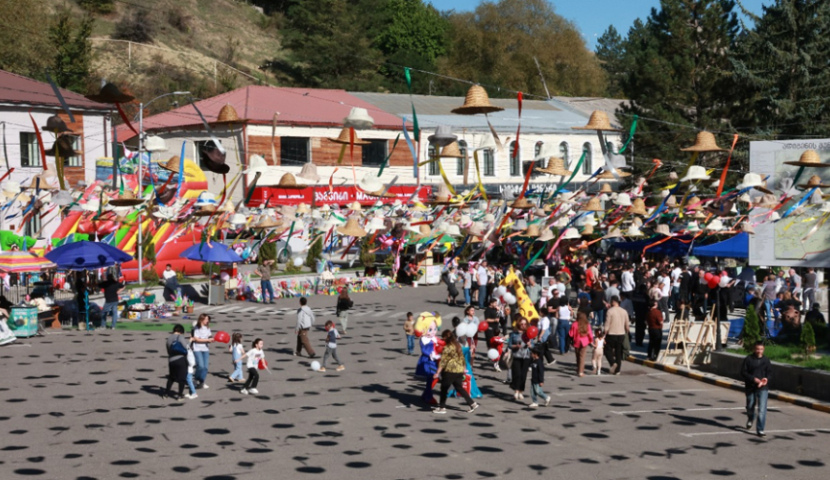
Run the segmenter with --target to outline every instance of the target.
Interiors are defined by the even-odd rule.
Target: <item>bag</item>
[[[188,350],[177,338],[177,340],[173,342],[170,348],[171,355],[172,354],[183,355],[187,355],[188,351]]]
[[[512,350],[508,348],[503,354],[502,356],[502,360],[508,369],[512,367],[513,359],[513,357]]]

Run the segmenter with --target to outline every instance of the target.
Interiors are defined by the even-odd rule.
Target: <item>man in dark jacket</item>
[[[648,329],[649,340],[648,347],[648,359],[653,361],[657,360],[661,346],[662,340],[664,316],[661,310],[658,306],[657,302],[652,300],[651,303],[651,307],[646,316],[646,322]]]
[[[750,429],[755,419],[755,409],[757,404],[758,411],[756,429],[759,437],[765,437],[765,424],[767,404],[769,389],[769,381],[772,375],[771,362],[764,354],[764,343],[759,341],[755,344],[753,354],[749,355],[744,359],[741,370],[741,375],[745,381],[747,421],[746,428]]]

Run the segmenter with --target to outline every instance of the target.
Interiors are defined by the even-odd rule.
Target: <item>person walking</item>
[[[580,378],[584,376],[585,358],[587,347],[593,343],[593,333],[587,315],[580,312],[577,316],[577,321],[573,323],[570,329],[569,334],[573,340],[573,344],[576,357],[577,367],[577,374]]]
[[[106,318],[109,313],[112,317],[112,325],[110,328],[114,330],[116,327],[118,316],[118,311],[119,295],[124,289],[124,285],[117,281],[112,273],[107,273],[107,281],[100,285],[104,292],[105,299],[105,303],[103,307],[101,322],[101,327],[106,329]]]
[[[558,309],[558,315],[557,334],[559,342],[559,352],[561,355],[568,352],[569,348],[567,335],[571,326],[571,320],[573,316],[573,308],[576,304],[576,300],[571,300],[570,306],[563,298]]]
[[[744,359],[741,370],[741,375],[745,381],[746,405],[747,420],[746,429],[750,430],[756,419],[756,406],[758,411],[756,429],[758,436],[765,437],[765,427],[767,404],[769,389],[769,382],[772,376],[771,362],[764,354],[764,346],[763,341],[755,342],[754,351]]]
[[[271,280],[271,266],[275,261],[271,259],[263,260],[263,263],[257,267],[256,272],[261,276],[261,294],[263,303],[265,303],[267,294],[270,294],[270,304],[275,304],[275,296]]]
[[[803,297],[802,297],[804,309],[806,311],[810,311],[815,303],[815,296],[818,289],[818,284],[817,275],[813,267],[809,267],[803,278]]]
[[[307,305],[307,297],[300,297],[300,307],[297,311],[297,322],[295,332],[297,339],[296,349],[294,353],[295,356],[302,356],[302,350],[304,347],[310,358],[317,357],[308,338],[308,331],[313,326],[315,319],[314,313]]]
[[[445,343],[445,346],[442,352],[437,371],[434,375],[434,379],[440,379],[441,385],[439,406],[432,412],[436,414],[446,414],[446,401],[451,386],[457,393],[463,397],[469,407],[468,414],[479,408],[479,404],[474,401],[463,386],[466,370],[466,363],[462,347],[455,333],[451,330],[445,330],[441,336]]]
[[[525,285],[525,289],[530,300],[538,311],[539,308],[539,301],[541,297],[541,293],[542,287],[536,283],[535,277],[533,275],[529,275],[527,279],[527,284]]]
[[[656,361],[658,357],[662,342],[663,326],[664,320],[663,313],[656,302],[652,301],[649,311],[646,316],[646,321],[648,329],[649,340],[647,352],[647,357],[649,360]]]
[[[171,388],[174,382],[179,384],[177,400],[182,400],[185,385],[187,380],[188,368],[187,356],[188,354],[187,341],[184,337],[184,327],[180,324],[176,324],[166,342],[166,348],[168,356],[168,377],[165,390],[161,398],[168,398],[172,396]]]
[[[551,400],[551,396],[546,394],[543,390],[545,365],[542,357],[542,353],[535,347],[531,352],[531,399],[532,403],[528,407],[535,408],[539,406],[539,400],[544,401],[545,407],[549,405]]]
[[[600,282],[595,282],[590,293],[591,299],[591,308],[593,316],[593,324],[598,327],[603,327],[605,320],[605,313],[607,309],[607,305],[605,299],[605,292]]]
[[[347,287],[345,286],[341,288],[336,307],[336,315],[340,320],[340,322],[344,335],[347,334],[349,310],[353,307],[353,302],[349,296]]]
[[[509,346],[512,352],[511,379],[511,388],[514,392],[514,399],[518,401],[524,399],[523,394],[526,384],[527,375],[530,364],[530,350],[532,339],[526,338],[527,320],[522,318],[517,321],[515,330],[511,333],[509,341]]]
[[[470,267],[463,271],[463,281],[464,307],[470,306],[472,301],[471,296],[472,282],[473,278],[472,267]]]
[[[447,287],[447,305],[452,306],[457,306],[457,298],[459,294],[456,284],[458,280],[457,272],[455,267],[452,267],[442,274],[442,281],[444,281]]]
[[[263,342],[261,339],[257,338],[252,344],[252,348],[241,357],[248,359],[246,364],[249,376],[240,392],[242,395],[255,394],[259,393],[257,389],[259,378],[259,373],[258,373],[260,361],[264,361]]]
[[[193,350],[196,360],[197,366],[194,378],[197,388],[208,389],[208,385],[205,383],[209,365],[209,344],[213,343],[214,341],[209,325],[211,319],[210,315],[202,313],[198,318],[192,333]]]
[[[605,331],[607,342],[606,354],[610,367],[610,373],[619,375],[621,368],[625,337],[630,333],[630,321],[628,313],[620,307],[620,301],[618,297],[613,297],[611,301],[611,308],[607,311],[606,318]]]
[[[489,279],[487,268],[487,262],[488,261],[484,260],[480,262],[476,273],[478,281],[478,298],[479,308],[484,309],[486,303],[487,293],[487,287]]]
[[[345,367],[339,359],[337,355],[337,339],[341,337],[338,333],[333,321],[330,320],[325,323],[326,335],[326,347],[322,361],[321,368],[317,371],[326,372],[325,364],[329,356],[331,356],[337,365],[336,371],[341,371],[345,369]]]

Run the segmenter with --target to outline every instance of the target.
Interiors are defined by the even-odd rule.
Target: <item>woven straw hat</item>
[[[701,210],[696,210],[691,216],[690,218],[697,220],[702,220],[708,218],[708,215]]]
[[[666,204],[665,202],[666,207],[670,208],[674,208],[678,205],[676,200],[676,196],[670,195],[666,200]]]
[[[338,232],[343,235],[355,237],[363,237],[367,235],[367,232],[362,228],[360,226],[356,218],[354,217],[349,217],[345,226],[337,227]]]
[[[521,236],[526,237],[539,237],[541,233],[540,229],[538,224],[532,224],[527,227],[527,228],[521,235]]]
[[[531,203],[527,198],[523,197],[513,202],[510,206],[512,209],[521,210],[531,209],[536,207],[536,204]]]
[[[595,178],[603,180],[614,180],[615,178],[610,170],[603,170],[604,171]],[[622,171],[618,169],[617,173],[621,179],[622,178],[628,177],[632,175],[631,173]]]
[[[215,122],[211,122],[214,124],[223,124],[238,123],[242,122],[235,109],[231,104],[225,104],[220,110],[218,114]]]
[[[619,227],[615,226],[610,229],[610,231],[602,238],[606,239],[619,238],[623,237],[622,233]]]
[[[261,230],[280,227],[283,226],[283,222],[277,220],[271,217],[263,216],[259,220],[252,228]]]
[[[823,184],[822,179],[817,175],[812,175],[806,184],[799,185],[800,187],[808,189],[813,188],[829,188],[830,185]]]
[[[439,186],[435,194],[435,198],[431,203],[434,205],[439,205],[462,204],[461,202],[453,201],[453,197],[451,192],[445,183],[439,184]]]
[[[179,156],[172,156],[167,162],[163,164],[159,163],[159,167],[174,173],[180,173],[180,166],[181,160]]]
[[[603,182],[599,193],[603,193],[608,194],[613,193],[613,191],[610,184],[606,182]]]
[[[85,96],[87,99],[101,103],[127,103],[133,101],[134,97],[121,92],[117,86],[111,83],[106,83],[101,89],[98,94]]]
[[[339,137],[335,138],[330,138],[329,140],[336,143],[346,145],[351,145],[350,136],[350,130],[347,126],[340,131]],[[367,141],[361,140],[355,131],[354,138],[354,145],[367,145],[372,143]]]
[[[680,149],[681,151],[688,152],[720,152],[725,150],[717,145],[715,137],[711,132],[701,131],[696,136],[696,141],[692,146]]]
[[[581,127],[572,127],[572,129],[581,130],[617,131],[620,131],[611,126],[608,116],[605,111],[596,110],[591,113],[587,126]]]
[[[573,172],[565,169],[565,163],[564,159],[557,157],[550,157],[547,166],[544,168],[537,168],[536,171],[541,173],[545,173],[551,175],[570,176]]]
[[[594,226],[589,224],[584,227],[581,233],[582,236],[589,236],[594,234]]]
[[[441,158],[464,158],[464,155],[460,151],[458,143],[455,140],[443,148],[438,156]]]
[[[798,161],[794,161],[784,162],[785,164],[795,166],[803,167],[824,168],[830,167],[830,164],[822,163],[819,154],[814,150],[807,150],[803,152]]]
[[[759,201],[754,205],[757,207],[769,209],[771,208],[775,208],[779,203],[774,194],[764,194]]]
[[[647,215],[647,213],[643,199],[637,198],[632,202],[632,206],[629,211],[631,213],[637,215]]]
[[[117,207],[124,207],[135,206],[140,204],[144,202],[144,200],[136,197],[132,190],[127,189],[129,190],[125,190],[124,194],[109,201],[109,205]]]
[[[47,120],[46,125],[41,127],[42,130],[51,132],[56,134],[65,133],[72,133],[72,130],[70,130],[64,121],[57,115],[51,115]]]
[[[604,211],[601,205],[599,197],[592,197],[585,206],[579,209],[583,211],[600,212]]]
[[[668,225],[664,224],[658,224],[656,228],[654,233],[659,235],[670,236],[671,236],[671,233]]]
[[[303,189],[308,187],[308,185],[302,184],[298,184],[294,176],[290,173],[285,173],[281,178],[276,188],[291,189]]]
[[[47,172],[44,172],[39,175],[34,176],[31,181],[29,189],[49,190],[54,188],[49,183],[50,179],[54,178],[54,176],[47,176]]]
[[[320,177],[317,173],[316,165],[310,162],[304,164],[300,172],[297,176],[297,178],[310,181],[311,182],[315,182],[319,181]]]
[[[300,215],[307,214],[311,212],[311,209],[309,205],[305,203],[300,203],[297,207],[295,213]]]
[[[494,106],[490,102],[489,97],[485,89],[479,85],[471,86],[466,95],[464,104],[460,107],[453,109],[451,113],[465,115],[472,115],[484,113],[491,113],[504,110],[503,108]]]
[[[696,211],[700,211],[703,210],[703,206],[701,203],[700,198],[694,195],[693,195],[687,199],[686,205],[690,208]]]

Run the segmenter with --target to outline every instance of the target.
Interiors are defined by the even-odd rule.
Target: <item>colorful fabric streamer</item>
[[[186,147],[186,141],[183,141],[181,149],[179,168],[178,179],[176,194],[176,198],[179,198],[181,194],[181,190],[183,182],[185,168],[184,163]]]
[[[403,134],[413,159],[413,176],[417,179],[419,178],[419,174],[418,159],[417,151],[410,137],[406,127],[406,118],[404,115],[403,120]]]
[[[624,144],[621,148],[616,154],[623,154],[632,140],[636,131],[638,120],[638,115],[634,114],[632,124],[630,128],[628,137]]]
[[[75,118],[58,87],[51,77],[47,68],[45,74],[46,78],[63,109],[69,118],[70,122],[75,123]]]
[[[738,140],[739,136],[738,134],[734,134],[732,145],[730,149],[727,161],[723,170],[721,174],[716,196],[717,197],[721,197],[725,184],[726,178],[731,161],[731,158],[735,147]]]
[[[791,214],[799,207],[808,201],[816,191],[818,187],[814,187],[805,195],[797,202],[784,212],[779,220],[776,220],[776,222],[782,220],[787,217]]]
[[[413,131],[416,143],[420,141],[420,130],[413,99],[412,94],[411,74],[409,66],[404,68],[405,73],[405,77],[410,96],[410,100],[412,113],[413,117]]]

